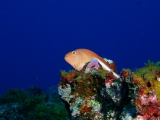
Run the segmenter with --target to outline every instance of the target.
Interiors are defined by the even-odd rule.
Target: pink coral
[[[141,105],[146,105],[153,104],[157,104],[158,103],[158,99],[157,99],[156,95],[152,94],[150,95],[146,96],[148,95],[144,95],[140,96],[140,99],[139,99],[141,103]]]
[[[147,95],[143,95],[139,97],[141,98],[139,99],[141,103],[141,105],[149,105],[148,95],[147,97]]]
[[[149,99],[151,103],[156,104],[158,103],[158,99],[157,99],[156,95],[152,94],[154,95],[149,95]]]
[[[139,107],[138,111],[142,116],[139,117],[144,120],[150,118],[151,120],[155,120],[155,118],[158,114],[159,109],[158,106],[158,100],[155,94],[150,94],[146,95],[141,95],[138,100],[140,101],[140,104],[139,104],[137,100],[136,102],[137,106],[138,104],[141,105],[141,107]]]

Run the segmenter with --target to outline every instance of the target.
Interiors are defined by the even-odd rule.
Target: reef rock
[[[72,118],[80,118],[86,120],[134,120],[138,119],[145,120],[149,119],[153,120],[160,119],[160,107],[159,109],[160,103],[160,62],[154,63],[149,60],[145,67],[141,68],[134,72],[129,69],[123,69],[120,74],[120,78],[115,78],[112,72],[109,72],[103,69],[100,64],[98,69],[94,67],[88,67],[90,63],[87,63],[82,70],[78,72],[78,71],[74,70],[67,72],[61,70],[61,82],[59,83],[58,90],[59,94],[64,101],[68,104],[69,110]]]

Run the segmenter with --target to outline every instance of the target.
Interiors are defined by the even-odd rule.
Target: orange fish
[[[94,58],[94,59],[96,58],[103,68],[103,69],[113,73],[113,75],[117,78],[119,78],[119,75],[114,72],[110,67],[109,63],[108,63],[101,57],[92,51],[87,49],[79,49],[72,51],[68,53],[65,55],[65,59],[71,66],[78,71],[82,70],[84,66]]]

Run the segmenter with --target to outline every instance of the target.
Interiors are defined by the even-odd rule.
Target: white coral
[[[114,62],[112,60],[105,58],[103,58],[107,63],[112,64]]]
[[[63,89],[62,86],[59,86],[58,89],[58,93],[61,97],[63,99],[67,101],[68,103],[70,99],[71,90],[71,86],[68,84],[66,84],[66,85]]]

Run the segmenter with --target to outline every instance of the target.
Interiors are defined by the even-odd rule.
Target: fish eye
[[[76,53],[76,51],[72,51],[72,54],[75,55]]]

